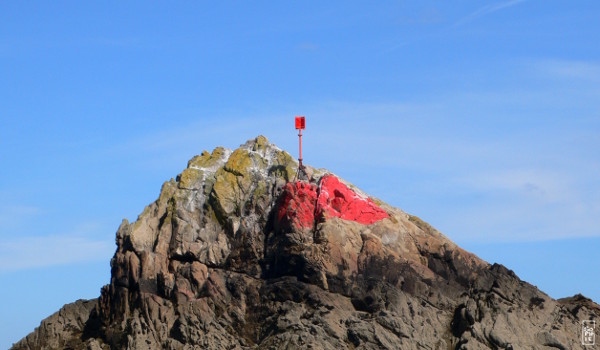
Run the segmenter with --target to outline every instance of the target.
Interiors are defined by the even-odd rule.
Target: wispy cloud
[[[592,61],[568,60],[546,60],[533,63],[534,67],[544,75],[548,77],[555,78],[573,79],[596,82],[600,82],[600,63]]]
[[[600,147],[598,135],[600,131],[595,112],[600,106],[598,99],[586,101],[587,109],[574,110],[581,102],[580,90],[586,90],[587,81],[571,85],[572,91],[564,91],[563,83],[539,78],[539,72],[524,62],[510,69],[522,78],[517,85],[452,92],[418,101],[365,102],[327,101],[301,106],[309,121],[303,144],[305,161],[314,166],[327,168],[371,194],[424,218],[456,240],[465,239],[482,242],[539,240],[600,235],[594,222],[600,215],[600,207],[597,202],[600,190],[595,174],[600,171],[600,163],[594,150]],[[219,145],[233,147],[261,133],[296,156],[297,138],[291,123],[298,106],[280,106],[249,116],[245,111],[215,118],[198,118],[195,122],[132,138],[127,144],[116,145],[112,152],[121,156],[129,152],[141,161],[181,170],[192,155]],[[555,63],[543,70],[579,76],[595,74],[596,66],[593,62],[579,65]],[[174,171],[166,169],[165,173],[172,176]]]
[[[0,206],[0,224],[3,228],[9,226],[11,227],[17,224],[21,221],[30,218],[35,215],[39,213],[40,209],[34,206],[22,205],[10,204]]]
[[[458,20],[455,24],[455,26],[460,26],[496,12],[519,4],[524,2],[527,0],[508,0],[510,1],[505,1],[497,3],[487,5],[482,7],[462,18]]]
[[[574,199],[573,191],[569,188],[570,182],[568,175],[562,173],[558,170],[554,171],[532,168],[525,169],[511,169],[497,170],[490,172],[470,175],[465,181],[474,188],[485,191],[494,191],[506,193],[511,193],[539,200],[545,202],[570,201]]]
[[[455,28],[461,26],[497,12],[520,4],[529,0],[509,0],[486,5],[460,18],[453,23],[437,27],[437,29],[430,31],[424,33],[420,32],[416,35],[408,37],[404,37],[400,40],[396,39],[380,52],[380,54],[387,54],[405,46],[411,45],[421,41],[429,39],[442,35],[446,35],[449,29]],[[434,9],[429,15],[425,15],[421,21],[410,20],[407,23],[413,22],[413,24],[420,22],[423,24],[437,24],[441,22],[442,16],[438,9]]]
[[[457,237],[462,241],[481,242],[500,242],[533,241],[580,237],[600,236],[594,223],[600,211],[594,201],[600,190],[593,182],[590,175],[582,175],[582,172],[590,172],[595,166],[585,164],[584,159],[575,169],[568,166],[557,156],[556,167],[550,168],[533,165],[524,168],[509,164],[502,166],[495,166],[475,167],[475,171],[457,173],[463,177],[452,181],[464,195],[478,199],[464,204],[457,203],[464,215],[459,216],[449,215],[444,218],[445,224],[452,231],[461,233]],[[502,161],[507,160],[492,154],[490,159]]]
[[[114,252],[114,243],[111,241],[100,240],[78,235],[55,235],[51,236],[39,236],[19,237],[4,239],[0,241],[0,272],[11,271],[60,265],[84,262],[101,261],[107,261]]]

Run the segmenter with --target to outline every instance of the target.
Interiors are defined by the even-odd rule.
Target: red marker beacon
[[[295,128],[299,130],[305,129],[305,117],[303,116],[296,116],[295,119]]]

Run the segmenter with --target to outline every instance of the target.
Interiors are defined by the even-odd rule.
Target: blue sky
[[[600,266],[597,252],[600,247],[600,45],[600,4],[596,1],[464,1],[332,2],[226,2],[219,4],[192,2],[3,2],[0,6],[0,280],[0,347],[5,348],[26,334],[66,302],[98,296],[101,286],[109,282],[109,261],[115,249],[114,234],[123,217],[132,220],[157,197],[162,182],[176,176],[192,156],[221,145],[233,148],[260,133],[295,155],[297,139],[292,116],[303,113],[308,118],[303,151],[306,163],[330,170],[382,200],[423,218],[463,247],[491,262],[500,262],[556,299],[579,292],[600,301],[600,289],[595,277]]]

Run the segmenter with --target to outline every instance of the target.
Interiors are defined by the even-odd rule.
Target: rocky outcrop
[[[232,151],[220,147],[195,157],[177,178],[163,184],[158,200],[146,207],[134,223],[123,221],[116,234],[117,249],[111,263],[111,280],[97,300],[75,302],[47,319],[33,333],[14,345],[13,349],[41,349],[60,348],[87,349],[417,349],[581,349],[579,321],[600,317],[598,305],[581,296],[557,302],[501,265],[491,265],[459,247],[422,220],[372,198],[327,171],[306,167],[307,180],[296,181],[297,161],[261,136]]]
[[[94,339],[82,340],[88,337],[84,334],[87,327],[91,326],[92,322],[88,323],[90,315],[97,306],[97,299],[92,300],[79,300],[73,303],[65,305],[58,311],[42,321],[39,327],[19,342],[12,348],[37,349],[85,349],[90,344],[94,343]]]

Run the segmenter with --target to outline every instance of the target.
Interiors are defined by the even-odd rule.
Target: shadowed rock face
[[[310,181],[294,181],[297,162],[261,136],[233,151],[221,148],[194,157],[178,178],[163,184],[159,198],[147,207],[133,224],[124,220],[116,234],[117,251],[111,261],[111,280],[98,299],[71,303],[42,322],[35,331],[14,345],[13,349],[71,348],[81,349],[392,349],[580,349],[580,320],[599,319],[599,305],[581,296],[555,301],[499,264],[491,265],[460,248],[425,222],[368,196],[326,171],[306,167]]]

